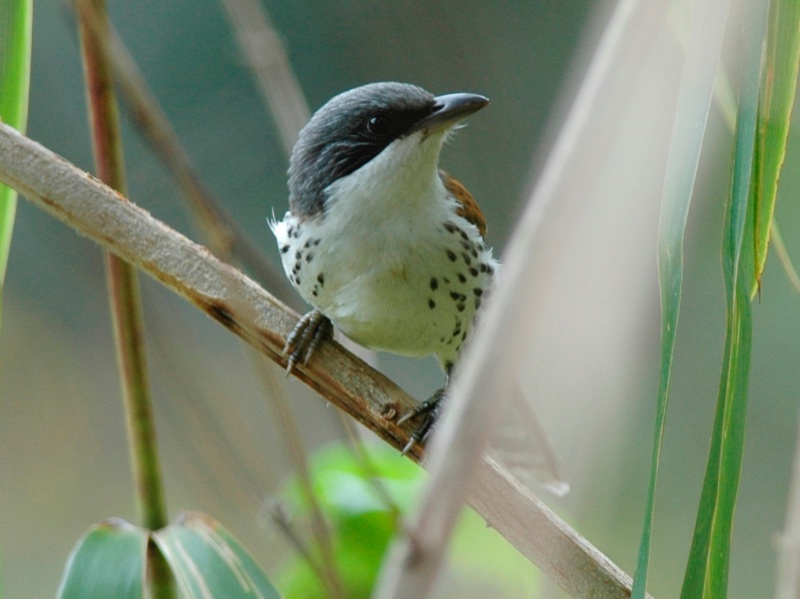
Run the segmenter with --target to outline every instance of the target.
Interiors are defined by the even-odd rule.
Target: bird
[[[399,425],[411,419],[421,419],[403,452],[425,441],[441,410],[455,362],[473,326],[475,316],[487,298],[498,264],[486,242],[487,222],[474,198],[460,182],[438,167],[442,147],[465,118],[485,107],[490,100],[479,94],[457,93],[436,96],[416,85],[379,81],[340,93],[322,106],[302,129],[292,151],[288,173],[289,209],[282,221],[270,220],[287,278],[312,309],[300,319],[286,341],[287,372],[309,360],[320,343],[333,337],[334,326],[352,340],[367,348],[412,357],[435,355],[445,375],[445,385],[397,421]]]

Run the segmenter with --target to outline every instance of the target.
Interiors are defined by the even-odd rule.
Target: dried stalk
[[[298,317],[242,273],[214,257],[208,250],[186,238],[81,170],[7,126],[0,124],[0,181],[10,185],[36,205],[169,287],[281,366],[287,365],[282,352],[285,338]],[[469,502],[484,519],[510,541],[517,549],[553,577],[557,583],[578,597],[629,597],[631,579],[490,459],[483,458]],[[327,400],[343,410],[399,450],[406,444],[411,430],[396,426],[396,419],[414,404],[414,400],[381,374],[333,342],[322,346],[309,365],[298,367],[295,374]],[[418,461],[423,453],[415,447],[412,457]]]

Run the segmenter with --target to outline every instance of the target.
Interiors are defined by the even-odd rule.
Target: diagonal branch
[[[239,271],[215,258],[208,250],[184,237],[94,178],[8,126],[0,123],[0,180],[14,188],[39,207],[170,288],[277,363],[287,365],[281,349],[298,316]],[[469,504],[510,542],[575,597],[630,597],[631,578],[550,510],[493,460],[484,457]],[[413,400],[391,381],[333,342],[320,347],[310,365],[296,367],[295,374],[324,398],[356,419],[398,450],[407,443],[410,431],[396,425],[397,417],[413,406]],[[415,446],[412,457],[418,461],[423,453]]]

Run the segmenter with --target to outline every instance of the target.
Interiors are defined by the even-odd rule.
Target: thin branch
[[[288,283],[282,272],[272,264],[250,240],[210,190],[205,186],[132,56],[112,26],[101,27],[95,15],[87,14],[86,25],[98,39],[98,49],[110,63],[123,100],[128,109],[128,115],[141,134],[174,177],[190,209],[197,226],[211,245],[223,259],[229,260],[235,255],[265,284],[269,285],[283,301],[295,307],[299,306],[297,295]]]
[[[121,381],[139,517],[142,526],[154,531],[167,526],[168,519],[163,487],[144,346],[143,318],[138,274],[133,266],[112,253],[106,253],[105,260],[117,358]],[[116,98],[112,82],[110,65],[101,51],[97,31],[108,27],[105,0],[84,0],[77,3],[83,61],[96,169],[101,179],[120,192],[125,193],[125,174]],[[176,597],[171,573],[163,557],[156,551],[148,552],[149,588],[154,598],[167,599]],[[86,24],[90,20],[99,26],[93,29]]]
[[[261,4],[255,0],[222,0],[236,33],[239,44],[257,81],[262,96],[274,117],[286,155],[290,155],[300,130],[309,120],[310,112],[300,86],[289,62],[288,56],[278,32],[274,28]]]
[[[342,584],[336,562],[329,524],[325,518],[321,504],[315,493],[306,449],[303,443],[299,426],[291,408],[289,399],[285,386],[277,379],[275,366],[251,348],[250,354],[259,377],[269,399],[269,405],[277,419],[282,442],[286,449],[295,471],[301,492],[310,509],[312,532],[319,546],[323,564],[318,568],[311,567],[315,573],[321,576],[320,581],[328,589],[330,596],[337,599],[344,597]]]
[[[311,552],[305,545],[302,537],[299,531],[295,528],[290,520],[283,504],[279,502],[274,502],[267,506],[265,513],[273,524],[277,526],[279,530],[294,549],[297,554],[301,557],[320,581],[325,581],[327,575],[325,569],[322,565],[317,562]]]
[[[282,351],[285,339],[298,317],[236,269],[218,260],[206,249],[173,230],[86,173],[4,124],[0,124],[0,181],[10,185],[36,205],[167,286],[280,365],[287,366]],[[629,597],[631,579],[547,508],[492,460],[485,457],[476,476],[477,484],[469,501],[480,515],[520,551],[554,578],[558,584],[579,597]],[[296,376],[398,450],[406,445],[411,431],[397,426],[396,419],[416,402],[386,377],[333,342],[321,346],[311,363],[296,368]],[[423,453],[415,446],[412,457],[418,461]],[[567,563],[576,567],[562,568]]]

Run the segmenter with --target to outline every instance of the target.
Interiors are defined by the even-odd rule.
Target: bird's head
[[[448,132],[464,118],[488,104],[488,100],[480,95],[463,93],[435,96],[416,86],[391,81],[366,85],[343,93],[333,98],[317,111],[301,132],[292,154],[289,172],[290,205],[294,213],[311,216],[324,212],[328,197],[327,190],[334,183],[370,166],[376,170],[370,177],[416,177],[421,171],[435,173],[441,146]]]

